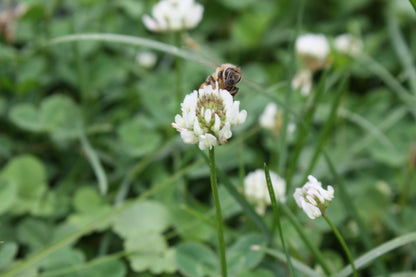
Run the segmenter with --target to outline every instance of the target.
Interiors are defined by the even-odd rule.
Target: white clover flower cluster
[[[258,169],[253,172],[249,173],[244,180],[244,192],[248,200],[256,205],[256,212],[261,215],[264,215],[266,208],[266,206],[271,204],[271,199],[267,188],[267,184],[264,170]],[[277,200],[283,203],[286,201],[285,195],[286,189],[286,182],[278,175],[270,170],[270,177],[271,181]]]
[[[349,34],[344,34],[337,36],[334,41],[334,44],[335,50],[342,54],[349,55],[347,56],[355,57],[359,55],[362,52],[363,48],[363,44],[361,40]]]
[[[297,37],[295,44],[295,49],[297,54],[301,59],[309,70],[313,72],[317,70],[321,69],[327,65],[327,59],[330,52],[330,46],[328,41],[325,35],[321,34],[314,34],[310,33]]]
[[[213,146],[225,144],[232,135],[231,127],[244,123],[248,114],[245,110],[239,111],[240,101],[234,101],[230,93],[226,90],[220,89],[217,82],[215,90],[211,85],[202,88],[187,95],[181,105],[182,115],[177,114],[175,117],[175,122],[171,125],[179,131],[184,142],[190,144],[199,143],[199,147],[202,151],[207,148],[211,149]]]
[[[147,29],[151,31],[156,32],[177,31],[195,28],[201,20],[202,18],[204,7],[200,4],[193,1],[195,0],[161,0],[153,7],[152,12],[152,18],[148,15],[144,15],[142,18],[143,22]]]
[[[334,190],[332,186],[328,186],[326,190],[322,188],[322,184],[314,177],[311,175],[308,176],[308,181],[302,188],[298,188],[295,190],[294,197],[297,204],[300,208],[302,208],[309,218],[314,219],[321,216],[326,207],[328,206],[334,197]]]
[[[319,70],[324,68],[330,64],[328,57],[330,53],[330,45],[325,35],[321,34],[316,34],[308,33],[297,38],[295,44],[295,48],[297,56],[299,57],[303,64],[303,67],[297,72],[292,80],[292,88],[296,90],[299,89],[302,95],[305,96],[309,95],[313,85],[312,79],[313,73]]]

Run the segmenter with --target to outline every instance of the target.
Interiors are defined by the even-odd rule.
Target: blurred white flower
[[[308,176],[308,181],[302,188],[298,188],[295,190],[294,197],[297,204],[300,208],[302,208],[309,218],[314,219],[321,216],[326,207],[328,206],[334,197],[334,190],[332,186],[328,186],[326,190],[322,188],[322,184],[314,177],[311,175]]]
[[[354,57],[358,55],[362,52],[363,48],[363,44],[361,40],[349,34],[343,34],[338,36],[337,36],[334,41],[334,46],[336,50],[340,53]]]
[[[324,67],[328,64],[327,58],[330,51],[330,47],[327,39],[325,35],[321,34],[307,34],[300,36],[296,39],[295,46],[296,52],[299,57],[303,62],[308,69],[313,72],[320,69]]]
[[[264,215],[266,206],[271,204],[271,199],[267,188],[267,184],[264,170],[258,169],[253,172],[249,173],[244,180],[244,192],[246,196],[249,201],[256,205],[256,212],[261,215]],[[270,177],[271,181],[277,200],[281,202],[285,202],[286,183],[281,177],[274,172],[270,171]]]
[[[266,107],[264,111],[261,115],[259,119],[259,122],[262,127],[267,129],[271,129],[272,130],[276,128],[276,119],[278,112],[277,105],[274,103],[269,103]]]
[[[202,5],[191,0],[161,0],[153,7],[152,12],[152,18],[148,15],[144,15],[142,18],[143,22],[147,29],[156,32],[177,31],[194,28],[201,21],[204,9]]]
[[[207,148],[211,149],[212,146],[225,144],[232,135],[231,128],[233,126],[239,125],[245,122],[247,114],[245,110],[239,111],[239,101],[234,101],[232,96],[227,90],[219,89],[217,83],[215,89],[210,85],[186,95],[184,101],[181,105],[182,115],[177,114],[175,117],[175,122],[171,125],[179,131],[184,142],[190,144],[199,143],[199,147],[202,151]]]
[[[143,51],[145,52],[139,52],[136,56],[136,61],[141,67],[148,68],[152,68],[156,64],[157,58],[156,54],[152,52],[148,51]]]
[[[259,119],[259,123],[262,128],[268,129],[274,132],[279,133],[282,127],[283,121],[283,116],[281,112],[279,112],[277,105],[274,103],[269,103],[266,107],[264,111],[261,115]],[[290,134],[294,132],[297,126],[293,123],[289,123],[287,127],[287,132]]]
[[[299,89],[302,95],[305,96],[309,95],[310,92],[312,87],[312,72],[308,69],[300,69],[295,75],[292,80],[292,88],[296,90]]]

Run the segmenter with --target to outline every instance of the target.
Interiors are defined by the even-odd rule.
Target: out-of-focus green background
[[[178,78],[176,57],[162,51],[120,43],[87,40],[49,45],[51,39],[75,33],[111,33],[145,38],[170,44],[176,44],[174,33],[157,34],[147,31],[140,18],[150,12],[156,1],[122,0],[41,0],[13,1],[1,0],[0,14],[12,13],[21,4],[28,10],[20,16],[9,16],[0,27],[0,276],[14,269],[21,276],[217,276],[215,213],[211,199],[208,168],[195,146],[185,145],[171,125],[180,109],[176,96]],[[407,0],[306,1],[299,33],[324,33],[331,42],[339,34],[350,33],[364,42],[363,54],[357,59],[333,55],[325,92],[316,111],[312,128],[297,164],[292,187],[288,189],[288,204],[335,273],[348,264],[337,242],[322,218],[311,222],[294,204],[292,196],[294,188],[300,186],[342,78],[347,77],[341,89],[345,90],[336,118],[325,145],[375,246],[415,230],[416,180],[415,176],[416,136],[416,77],[415,64],[416,42],[416,12]],[[274,101],[284,102],[290,72],[300,67],[300,61],[291,61],[292,47],[301,1],[233,0],[200,0],[204,7],[203,19],[195,29],[182,33],[181,48],[218,64],[229,62],[240,66],[244,74],[237,99],[248,113],[248,120],[234,132],[230,143],[218,148],[217,165],[230,179],[240,193],[244,174],[261,167],[266,162],[277,172],[278,139],[269,132],[258,128],[258,118],[267,104]],[[286,264],[261,252],[251,251],[251,244],[266,245],[266,239],[232,196],[220,184],[230,276],[288,276]],[[338,196],[337,184],[322,157],[312,173],[337,189],[334,200],[327,213],[342,232],[355,258],[369,250],[363,245],[358,227]],[[196,89],[215,68],[185,58],[180,61],[182,97]],[[416,248],[411,243],[380,258],[389,272],[415,271]],[[316,261],[284,216],[282,222],[288,246],[293,256],[314,268]],[[294,122],[302,121],[310,100],[293,91],[291,108]],[[155,65],[147,67],[140,66],[137,56],[150,50],[157,58]],[[296,135],[288,138],[288,161],[296,145]],[[273,215],[270,209],[262,219],[268,227],[273,226]],[[380,271],[371,265],[361,276],[372,276]],[[314,75],[314,90],[321,80],[322,71]]]

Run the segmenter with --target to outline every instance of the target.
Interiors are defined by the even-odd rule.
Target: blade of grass
[[[409,1],[413,7],[416,13],[416,0],[409,0]]]
[[[286,177],[287,189],[288,190],[290,189],[292,178],[294,173],[296,169],[297,162],[300,155],[302,149],[306,142],[306,139],[309,133],[313,121],[313,117],[317,107],[318,107],[321,97],[325,89],[325,85],[327,76],[328,76],[329,70],[327,69],[322,76],[317,90],[313,98],[312,102],[309,106],[305,115],[302,120],[303,124],[300,124],[300,130],[297,137],[294,150],[288,168]]]
[[[361,62],[362,66],[368,69],[374,74],[380,78],[392,91],[396,93],[398,97],[404,104],[413,115],[416,118],[416,111],[415,107],[416,103],[416,97],[412,96],[407,89],[403,87],[391,73],[382,65],[371,57],[363,54],[358,60]]]
[[[321,153],[325,142],[336,120],[336,116],[337,112],[339,106],[343,95],[345,91],[343,88],[346,81],[348,77],[346,76],[340,83],[338,88],[337,93],[333,100],[331,107],[330,113],[329,113],[325,124],[322,131],[319,136],[317,145],[315,149],[314,153],[309,163],[309,165],[302,179],[302,184],[307,180],[307,176],[312,172]]]
[[[323,152],[327,165],[331,172],[339,189],[341,195],[341,199],[346,211],[347,211],[357,224],[360,232],[360,238],[364,245],[367,250],[373,248],[373,243],[368,232],[367,231],[361,219],[358,214],[358,212],[354,204],[352,199],[348,193],[345,185],[341,178],[337,172],[328,154],[327,154],[325,150]],[[381,261],[376,261],[376,266],[379,271],[383,273],[384,276],[388,276],[388,271],[385,266]],[[356,265],[356,266],[358,270],[358,265]]]
[[[359,268],[363,268],[370,263],[375,260],[379,257],[397,248],[416,241],[416,232],[412,232],[393,239],[373,249],[355,260],[355,265]],[[333,277],[345,277],[349,276],[352,272],[351,266],[347,266]]]
[[[347,119],[352,122],[355,123],[368,133],[370,137],[372,137],[377,140],[383,145],[387,148],[391,150],[396,151],[396,147],[394,145],[386,135],[384,135],[383,131],[363,117],[356,113],[354,113],[344,108],[339,109],[339,114]],[[356,144],[356,148],[357,146],[361,151],[362,147],[360,147],[362,140],[360,140],[360,144]],[[356,154],[357,150],[350,150]],[[400,112],[401,115],[404,112]]]
[[[82,147],[92,168],[97,179],[99,189],[101,194],[104,195],[107,193],[108,188],[108,184],[107,177],[104,170],[102,165],[95,151],[91,146],[87,138],[83,132],[82,132],[79,137],[81,144]]]
[[[287,83],[284,101],[283,116],[283,123],[282,127],[279,141],[278,146],[278,151],[277,172],[283,176],[284,174],[284,169],[286,165],[287,153],[287,127],[290,120],[289,115],[289,111],[288,107],[293,106],[291,105],[293,89],[291,83],[294,75],[295,69],[295,46],[294,48],[296,37],[298,36],[302,24],[305,2],[304,0],[299,0],[298,3],[299,7],[297,10],[297,16],[296,29],[290,42],[289,47],[291,55],[289,68],[287,76]]]
[[[409,83],[410,88],[414,95],[416,95],[416,70],[414,64],[413,65],[414,58],[412,54],[406,44],[405,40],[401,31],[398,24],[397,20],[395,16],[390,14],[387,18],[387,25],[389,33],[390,39],[394,47],[396,54],[401,62],[402,66],[406,73],[406,77]]]
[[[306,265],[300,261],[296,259],[292,258],[293,263],[293,267],[297,270],[302,273],[306,276],[313,277],[322,277],[322,275]],[[285,254],[279,251],[272,249],[264,248],[260,248],[259,252],[260,251],[263,251],[273,257],[283,262],[286,262],[286,258]]]
[[[274,215],[276,220],[283,249],[285,254],[286,260],[287,263],[291,274],[291,276],[296,276],[287,247],[286,246],[283,231],[281,226],[279,210],[278,205],[276,200],[276,196],[271,182],[270,173],[267,165],[265,162],[264,166],[266,182],[267,183],[267,187],[271,201]]]
[[[213,61],[195,53],[181,49],[175,46],[157,41],[140,37],[107,33],[88,33],[86,34],[77,34],[67,35],[55,38],[49,41],[46,45],[53,45],[77,41],[89,41],[93,40],[98,41],[103,41],[116,43],[120,43],[145,47],[171,54],[188,60],[192,60],[210,67],[215,68],[218,63],[213,62]]]

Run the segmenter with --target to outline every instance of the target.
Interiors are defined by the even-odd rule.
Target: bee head
[[[241,79],[241,75],[240,71],[236,68],[227,68],[225,71],[225,81],[227,85],[232,86],[233,86],[238,83]]]

